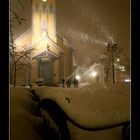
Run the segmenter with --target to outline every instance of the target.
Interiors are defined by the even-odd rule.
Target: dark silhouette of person
[[[70,88],[71,82],[69,78],[66,82],[67,88]]]
[[[78,80],[74,78],[73,83],[74,84],[74,88],[78,88]]]
[[[65,88],[65,79],[63,77],[62,82],[62,88]]]
[[[78,89],[78,85],[79,83],[77,79],[76,78],[76,86]]]

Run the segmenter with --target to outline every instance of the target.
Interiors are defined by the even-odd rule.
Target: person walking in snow
[[[67,88],[70,88],[71,82],[69,78],[66,82]]]
[[[73,83],[74,84],[74,88],[78,88],[78,80],[74,78]]]
[[[79,84],[78,80],[76,78],[76,88],[78,88],[78,84]]]
[[[65,79],[63,77],[62,82],[62,88],[65,88]]]

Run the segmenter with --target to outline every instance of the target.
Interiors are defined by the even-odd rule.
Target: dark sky
[[[130,52],[130,1],[128,0],[57,0],[57,31],[59,32],[69,40],[73,45],[76,49],[75,50],[75,56],[78,63],[79,64],[85,64],[91,62],[96,62],[100,56],[104,51],[105,47],[106,49],[104,42],[108,42],[112,39],[117,40],[118,44],[118,47],[123,48],[124,48],[124,52],[127,52],[126,56],[128,57]]]
[[[65,37],[72,44],[75,49],[75,56],[76,60],[79,65],[83,65],[87,64],[91,62],[97,62],[99,58],[104,52],[106,48],[106,43],[112,40],[117,40],[118,46],[119,48],[123,48],[124,54],[124,61],[129,60],[130,56],[130,1],[128,0],[56,0],[56,4],[57,10],[56,8],[57,24],[57,31]],[[30,16],[31,18],[31,10],[30,6],[31,0],[23,0],[25,1],[20,0],[27,6],[24,6],[24,10],[20,9],[20,10],[19,14],[27,18],[26,19],[25,25],[21,25],[19,29],[19,34],[24,30],[28,29],[30,27],[31,21]],[[15,2],[14,3],[14,5],[20,6]],[[13,1],[17,1],[18,0],[11,0]],[[15,8],[18,9],[20,8]]]
[[[23,8],[21,7],[18,1],[19,0],[10,0],[11,9],[21,17],[25,19],[25,21],[23,21],[21,25],[18,24],[16,20],[13,20],[14,29],[14,33],[15,37],[16,38],[21,35],[21,34],[27,30],[31,27],[31,14],[32,16],[31,11],[31,0],[20,0],[23,7]],[[11,14],[12,16],[14,15],[12,14]]]

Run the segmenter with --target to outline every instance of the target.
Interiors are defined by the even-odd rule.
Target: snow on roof
[[[19,41],[29,33],[30,33],[32,29],[30,28],[27,30],[15,39],[16,44],[18,41]]]
[[[66,89],[68,88],[47,87],[35,88],[36,95],[37,94],[40,98],[40,100],[46,99],[50,99],[57,103],[63,110],[68,116],[70,120],[82,128],[94,130],[112,127],[113,126],[121,125],[125,122],[131,121],[130,120],[130,89],[128,84],[106,84],[107,88],[104,88],[102,84],[96,84],[98,83],[81,88],[74,88]],[[66,98],[70,98],[70,103],[67,102]]]
[[[63,42],[65,45],[73,50],[74,50],[74,48],[70,42],[67,41],[69,40],[65,40],[67,39],[63,37],[65,36],[61,36],[63,35],[57,32],[57,35],[64,40],[63,41]]]

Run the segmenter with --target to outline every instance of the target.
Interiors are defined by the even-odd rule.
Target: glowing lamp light
[[[125,79],[125,82],[131,82],[131,79]]]
[[[76,75],[76,79],[79,80],[80,80],[80,76],[78,75]]]
[[[122,72],[126,71],[124,70],[126,69],[121,69]]]
[[[94,71],[94,72],[91,73],[91,76],[94,77],[98,74]]]
[[[119,60],[121,59],[117,58],[117,62],[121,61]]]
[[[125,71],[125,67],[123,66],[120,67],[120,68],[122,72]]]
[[[47,0],[42,0],[42,2],[47,2]]]

